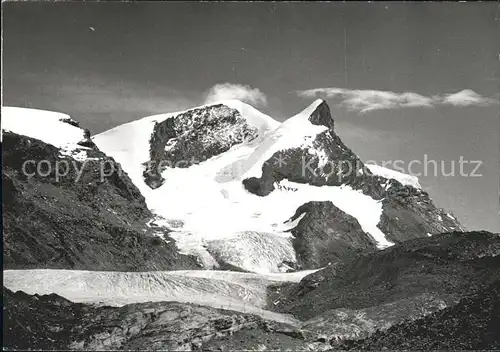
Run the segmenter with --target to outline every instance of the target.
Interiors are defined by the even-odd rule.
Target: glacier
[[[299,282],[303,277],[316,271],[312,270],[291,273],[259,274],[223,271],[198,270],[180,271],[132,272],[90,271],[46,269],[36,269],[32,270],[4,270],[4,286],[15,292],[20,290],[30,294],[49,294],[54,293],[66,298],[73,302],[99,305],[122,306],[127,304],[147,302],[174,301],[184,303],[190,303],[258,315],[266,319],[296,325],[300,322],[289,315],[272,312],[265,309],[266,304],[267,288],[270,284],[282,282]]]

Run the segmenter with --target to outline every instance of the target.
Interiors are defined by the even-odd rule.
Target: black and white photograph
[[[3,351],[259,351],[500,350],[500,2],[358,2],[44,1],[2,1],[2,96],[1,119],[3,262]]]

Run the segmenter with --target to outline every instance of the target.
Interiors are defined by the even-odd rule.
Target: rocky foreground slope
[[[224,351],[247,350],[359,350],[404,349],[419,350],[450,349],[473,350],[495,350],[500,348],[500,342],[497,332],[500,317],[499,294],[499,282],[497,281],[482,292],[463,299],[457,304],[416,320],[406,321],[392,327],[385,331],[378,331],[366,339],[329,342],[325,336],[320,334],[314,335],[290,325],[268,321],[255,316],[194,305],[170,302],[135,304],[120,308],[108,307],[96,307],[73,303],[57,295],[27,295],[22,292],[13,292],[4,288],[4,348],[8,350],[26,350],[30,349],[45,350],[131,350],[203,350]]]
[[[275,285],[268,295],[267,309],[291,312],[298,318],[278,321],[277,316],[258,314],[178,302],[147,302],[148,297],[143,297],[141,302],[115,307],[74,303],[54,294],[42,296],[4,290],[6,319],[4,328],[6,348],[50,348],[100,350],[133,349],[140,348],[162,350],[260,350],[264,349],[299,350],[406,348],[452,348],[454,335],[458,340],[457,344],[465,348],[493,348],[498,345],[498,340],[492,332],[495,325],[499,299],[498,295],[500,235],[483,232],[469,233],[451,233],[416,240],[361,257],[342,269],[327,268],[307,276],[297,284]],[[469,312],[477,324],[466,330]],[[251,279],[250,274],[240,273],[241,278]]]
[[[386,331],[379,331],[365,339],[356,341],[345,341],[337,348],[345,350],[379,350],[384,349],[399,350],[500,350],[500,336],[497,331],[500,324],[500,281],[496,281],[488,287],[474,295],[463,299],[455,305],[432,314],[424,318],[413,321],[404,322],[390,328]]]
[[[224,350],[228,344],[225,339],[231,339],[239,330],[267,337],[259,344],[265,344],[272,340],[272,346],[280,348],[282,340],[291,339],[295,346],[301,346],[302,340],[293,341],[301,334],[294,327],[287,325],[264,320],[256,316],[195,305],[172,302],[145,303],[128,305],[120,308],[110,307],[97,307],[73,303],[57,295],[28,295],[21,292],[13,292],[4,288],[4,346],[9,349],[40,349],[47,350],[58,349],[87,350],[198,350],[209,342],[215,345],[217,350]],[[237,341],[243,349],[244,344]]]
[[[275,310],[280,312],[293,314],[301,319],[309,319],[339,308],[356,309],[377,306],[405,299],[413,298],[423,294],[431,295],[446,302],[457,301],[461,296],[480,291],[496,280],[500,280],[500,235],[486,232],[452,232],[425,238],[414,239],[384,250],[358,256],[348,263],[333,264],[304,278],[300,283],[278,288],[279,292],[272,292]]]

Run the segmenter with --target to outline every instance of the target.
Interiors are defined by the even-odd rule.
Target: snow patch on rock
[[[373,164],[365,164],[372,173],[379,176],[389,179],[394,179],[400,182],[401,184],[411,186],[419,189],[422,187],[419,183],[418,177],[403,173],[390,169],[380,166]]]

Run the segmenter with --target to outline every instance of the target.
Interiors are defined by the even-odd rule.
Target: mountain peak
[[[214,111],[218,117],[223,117],[228,114],[227,108],[235,110],[246,120],[248,124],[256,128],[262,132],[277,128],[281,123],[270,116],[263,113],[254,107],[240,100],[234,99],[229,99],[227,100],[220,100],[193,107],[188,109],[179,111],[162,113],[144,117],[132,122],[133,124],[154,122],[161,123],[168,119],[177,117],[181,115],[191,115],[197,112]],[[116,127],[119,128],[124,125],[118,126]]]
[[[334,129],[334,121],[331,115],[330,109],[327,103],[323,99],[319,99],[315,101],[316,109],[310,114],[309,119],[310,122],[315,125],[321,125],[326,127],[332,130]]]
[[[289,118],[286,122],[292,123],[292,121],[303,120],[307,119],[310,123],[314,125],[327,127],[329,129],[333,130],[334,126],[334,122],[328,105],[325,100],[321,99],[317,99],[311,104],[299,113]]]

